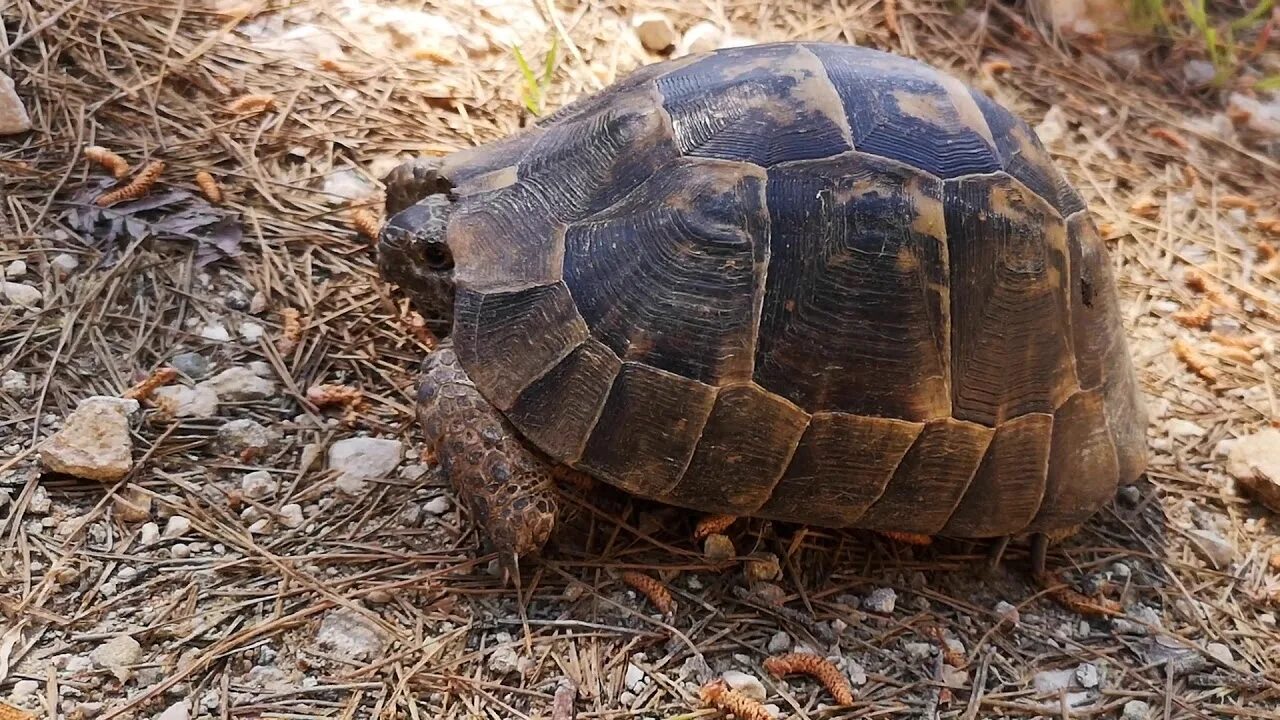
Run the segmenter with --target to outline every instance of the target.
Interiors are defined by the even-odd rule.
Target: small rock
[[[1280,429],[1270,428],[1239,439],[1231,446],[1226,465],[1227,472],[1261,503],[1272,511],[1280,514]]]
[[[625,690],[619,694],[619,702],[624,708],[628,708],[637,700],[637,695],[629,690]]]
[[[185,701],[180,701],[171,705],[158,715],[156,716],[156,720],[188,720],[189,716],[189,711]]]
[[[30,510],[33,514],[40,515],[48,514],[52,507],[52,500],[49,495],[47,490],[42,486],[37,486],[34,491],[28,506]]]
[[[262,470],[247,473],[242,479],[241,484],[242,493],[250,498],[259,499],[269,495],[276,490],[276,483],[270,472]]]
[[[751,555],[744,561],[743,572],[749,583],[753,584],[775,580],[781,576],[780,560],[776,554],[765,552],[758,552]]]
[[[1039,694],[1054,693],[1072,686],[1076,676],[1076,669],[1061,669],[1063,670],[1042,671],[1033,676],[1033,686]]]
[[[159,526],[153,522],[148,522],[143,524],[140,530],[140,542],[144,545],[150,545],[159,541],[161,536]]]
[[[1196,423],[1182,418],[1173,418],[1167,421],[1166,427],[1170,435],[1174,437],[1198,437],[1202,436],[1206,433],[1205,429]]]
[[[278,519],[281,524],[288,528],[297,528],[302,526],[305,521],[302,509],[300,505],[293,503],[289,503],[280,508]]]
[[[0,294],[16,305],[28,308],[37,308],[43,303],[43,294],[39,289],[20,283],[4,281],[0,283]]]
[[[726,534],[712,533],[705,537],[703,541],[703,554],[706,559],[714,563],[722,563],[736,556],[737,552],[733,542]]]
[[[500,676],[509,674],[519,669],[519,655],[513,648],[507,645],[503,645],[495,649],[490,655],[488,662],[488,666],[491,671]]]
[[[1065,136],[1067,131],[1066,116],[1062,108],[1057,105],[1053,105],[1046,112],[1041,122],[1035,127],[1035,131],[1041,142],[1046,146],[1055,144]]]
[[[778,631],[772,635],[767,645],[767,651],[772,655],[780,654],[789,650],[792,644],[792,638],[784,631]]]
[[[934,647],[931,643],[917,642],[908,642],[903,645],[904,649],[912,658],[919,659],[927,658],[933,653]]]
[[[239,312],[245,312],[249,307],[249,298],[242,290],[236,289],[231,289],[224,295],[224,305],[229,309]]]
[[[0,378],[0,391],[14,398],[19,399],[28,397],[31,391],[28,379],[24,373],[14,370],[7,370]]]
[[[169,400],[173,405],[175,417],[191,417],[206,418],[216,416],[219,406],[219,397],[210,389],[203,386],[188,387],[181,385],[172,385],[159,388],[154,391],[155,396]]]
[[[50,260],[50,264],[59,275],[64,276],[68,275],[73,272],[79,266],[79,260],[73,255],[66,253],[61,253]]]
[[[945,686],[953,688],[961,688],[967,685],[969,681],[969,673],[962,669],[954,668],[948,665],[943,665],[941,669],[942,682]]]
[[[995,610],[996,614],[1004,621],[1015,627],[1020,623],[1020,614],[1017,607],[1005,601],[1001,601],[996,604]]]
[[[231,340],[231,336],[224,324],[217,322],[213,322],[202,327],[199,332],[200,336],[205,339],[218,342],[227,342]]]
[[[105,706],[104,702],[95,701],[91,702],[86,702],[76,703],[73,707],[69,715],[71,717],[78,717],[86,720],[90,720],[100,715]]]
[[[1122,501],[1131,506],[1135,506],[1141,501],[1141,491],[1136,485],[1127,485],[1121,487],[1118,492],[1118,496]]]
[[[170,365],[184,375],[193,380],[203,378],[209,372],[209,360],[202,355],[193,351],[176,355],[170,360]]]
[[[1131,569],[1127,564],[1120,562],[1112,563],[1111,572],[1114,577],[1122,579],[1129,578],[1131,575]]]
[[[129,415],[137,411],[139,404],[136,400],[97,396],[84,399],[66,420],[63,428],[44,442],[39,451],[43,463],[50,471],[107,482],[118,480],[132,469],[132,441],[129,431]]]
[[[711,22],[704,21],[696,24],[686,31],[680,40],[675,55],[680,56],[709,52],[718,48],[726,34],[723,29]]]
[[[0,72],[0,135],[10,135],[28,131],[31,127],[31,121],[22,101],[16,92],[13,80],[6,74]]]
[[[344,169],[329,174],[324,180],[323,193],[327,195],[326,201],[332,204],[343,204],[348,201],[364,198],[371,194],[375,190],[359,173],[352,169]]]
[[[1207,644],[1205,649],[1207,654],[1224,664],[1231,667],[1234,663],[1233,654],[1227,645],[1219,642],[1212,642]]]
[[[142,656],[142,650],[140,644],[128,634],[117,636],[97,647],[90,654],[90,658],[98,667],[109,670],[122,682],[128,679],[132,673],[127,667],[138,663]]]
[[[374,658],[380,656],[385,648],[387,640],[384,631],[375,623],[354,610],[343,607],[328,612],[323,619],[317,632],[316,639],[318,643],[333,654],[353,660]]]
[[[639,691],[643,686],[646,675],[643,670],[634,664],[628,663],[625,673],[624,680],[625,687],[634,691]]]
[[[262,337],[265,332],[265,328],[260,324],[253,322],[242,322],[239,328],[239,332],[242,339],[248,342],[256,342]]]
[[[328,450],[328,462],[330,469],[337,470],[340,474],[337,481],[340,490],[349,494],[359,494],[366,479],[385,477],[391,474],[402,460],[403,445],[399,440],[359,437],[343,439],[333,444]]]
[[[300,454],[299,463],[300,469],[304,471],[312,469],[323,454],[324,447],[321,443],[309,443],[304,445]]]
[[[163,539],[176,539],[186,534],[191,528],[191,521],[186,517],[179,515],[174,515],[169,517],[162,535]]]
[[[16,701],[22,701],[38,692],[40,688],[39,682],[34,680],[19,680],[14,685],[10,697]]]
[[[658,53],[664,53],[672,49],[680,39],[679,35],[670,19],[665,14],[654,12],[637,14],[632,21],[632,26],[643,47],[651,52]]]
[[[240,454],[247,450],[263,451],[269,448],[277,438],[276,434],[261,424],[251,419],[238,419],[226,423],[217,430],[217,438],[219,447],[225,452],[231,454]]]
[[[8,278],[22,278],[27,272],[27,264],[21,260],[14,260],[5,267],[4,276]]]
[[[1082,663],[1076,667],[1075,672],[1076,682],[1082,687],[1087,689],[1097,687],[1099,683],[1099,672],[1097,666],[1091,663]]]
[[[423,509],[429,514],[438,516],[448,512],[451,507],[450,501],[445,496],[438,496],[424,504]]]
[[[192,550],[187,544],[179,543],[175,543],[170,549],[171,557],[178,559],[186,559],[192,556]]]
[[[1220,535],[1213,531],[1198,529],[1186,531],[1195,548],[1218,569],[1225,569],[1230,566],[1235,556],[1235,550],[1231,543]]]
[[[1183,71],[1184,78],[1188,84],[1193,87],[1205,87],[1212,83],[1217,76],[1217,70],[1211,62],[1197,59],[1191,60],[1184,64]]]
[[[865,685],[868,679],[865,669],[858,662],[848,659],[846,673],[852,685],[857,686]]]
[[[896,605],[896,591],[891,588],[878,588],[873,591],[864,599],[863,604],[864,609],[873,612],[885,614],[892,613]]]
[[[729,670],[722,673],[722,678],[730,688],[737,691],[747,697],[762,702],[767,696],[767,692],[760,680],[751,674],[733,670]]]
[[[267,398],[275,394],[276,387],[274,382],[257,374],[247,367],[238,366],[229,368],[201,383],[215,392],[221,400],[244,401]]]
[[[1280,136],[1280,100],[1263,101],[1236,91],[1228,99],[1228,115],[1241,118],[1246,127],[1256,132],[1273,137]]]
[[[1150,707],[1147,702],[1140,700],[1132,700],[1125,703],[1122,713],[1122,720],[1146,720],[1150,711]]]

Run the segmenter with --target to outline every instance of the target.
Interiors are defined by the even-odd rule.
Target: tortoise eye
[[[453,258],[447,246],[442,243],[430,243],[424,249],[424,262],[429,269],[437,271],[446,271],[452,269],[454,265]]]

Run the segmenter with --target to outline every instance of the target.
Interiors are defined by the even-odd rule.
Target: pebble
[[[771,581],[781,577],[780,559],[775,553],[759,552],[753,554],[744,561],[743,572],[749,583],[755,583]]]
[[[1271,511],[1280,513],[1280,429],[1270,428],[1239,439],[1232,445],[1228,455],[1226,470],[1248,492]]]
[[[917,642],[908,642],[903,645],[905,651],[912,657],[916,659],[921,659],[929,657],[933,653],[934,647],[931,643]]]
[[[256,373],[248,367],[236,366],[227,369],[206,380],[202,384],[210,388],[223,400],[244,401],[267,398],[275,394],[276,386],[273,381]]]
[[[403,443],[397,440],[361,437],[340,440],[331,445],[328,452],[328,463],[330,468],[339,472],[337,482],[339,489],[348,494],[358,494],[364,487],[364,480],[389,476],[402,461]]]
[[[202,355],[193,351],[176,355],[169,362],[170,366],[192,379],[199,379],[205,377],[209,370],[209,360]]]
[[[235,311],[242,312],[248,310],[249,306],[249,298],[242,290],[236,289],[231,289],[224,295],[224,305],[228,308]]]
[[[1119,498],[1130,506],[1135,506],[1141,501],[1141,491],[1136,485],[1127,485],[1121,487],[1118,492]]]
[[[792,646],[792,638],[784,631],[778,631],[772,635],[767,645],[767,651],[772,655],[780,654],[785,652]]]
[[[1140,700],[1132,700],[1125,703],[1122,713],[1122,720],[1146,720],[1151,708],[1147,702]]]
[[[176,539],[186,534],[191,528],[191,521],[186,517],[179,515],[174,515],[168,518],[168,519],[162,535],[163,539]]]
[[[131,636],[124,634],[113,638],[95,648],[90,654],[90,658],[98,668],[108,669],[122,682],[128,679],[132,673],[127,667],[138,663],[142,656],[142,650],[140,644]]]
[[[100,715],[105,706],[104,702],[95,701],[90,702],[83,702],[75,704],[69,714],[70,717],[80,717],[89,720]]]
[[[247,342],[256,342],[262,337],[265,332],[265,328],[261,324],[254,322],[242,322],[239,328],[240,337]]]
[[[865,670],[861,664],[853,660],[847,660],[847,667],[846,672],[852,685],[859,686],[866,684],[868,678]]]
[[[1017,607],[1005,601],[999,601],[995,608],[995,612],[1004,621],[1014,626],[1018,625],[1020,621],[1020,614]]]
[[[1234,657],[1229,647],[1225,644],[1218,642],[1211,642],[1206,645],[1206,653],[1226,665],[1230,666],[1234,664]]]
[[[722,673],[722,678],[730,688],[737,691],[747,697],[762,702],[767,696],[766,689],[758,678],[750,674],[734,670],[729,670]]]
[[[188,720],[189,716],[189,711],[185,701],[180,701],[171,705],[162,712],[156,716],[156,720]]]
[[[1217,70],[1212,63],[1204,60],[1194,59],[1185,63],[1183,67],[1183,72],[1184,78],[1188,84],[1193,87],[1201,87],[1206,86],[1213,82],[1217,74]]]
[[[672,49],[680,39],[679,35],[670,19],[665,14],[654,12],[637,14],[632,21],[632,26],[643,47],[651,52],[658,53],[663,53]]]
[[[724,534],[712,533],[703,539],[703,556],[711,562],[720,563],[725,562],[736,555],[737,551],[731,538]]]
[[[24,132],[31,128],[30,118],[21,99],[16,92],[13,80],[6,74],[0,72],[0,135],[9,135]]]
[[[215,416],[219,408],[219,397],[210,389],[203,386],[188,387],[181,385],[172,385],[159,388],[154,391],[155,396],[168,399],[173,404],[175,417],[189,417],[206,418]]]
[[[627,688],[637,692],[642,688],[646,675],[644,671],[633,663],[628,663],[625,673],[624,679],[624,683]]]
[[[1216,532],[1199,529],[1193,529],[1186,532],[1195,548],[1218,569],[1225,569],[1230,566],[1235,556],[1235,550],[1231,543]]]
[[[0,391],[14,398],[24,398],[29,396],[31,390],[28,378],[24,373],[14,370],[7,370],[0,378]]]
[[[323,619],[317,632],[316,639],[319,644],[335,655],[353,660],[374,658],[380,656],[385,648],[387,641],[384,631],[375,623],[354,610],[343,607],[328,612]]]
[[[520,657],[517,652],[511,646],[503,645],[495,649],[490,655],[488,662],[488,666],[491,671],[500,676],[509,674],[518,670]]]
[[[1111,565],[1111,572],[1114,577],[1122,579],[1129,578],[1131,575],[1131,568],[1126,564],[1122,562],[1116,562]]]
[[[192,553],[190,546],[182,543],[175,543],[170,549],[170,553],[173,558],[180,559],[186,559],[191,557]]]
[[[1076,667],[1075,672],[1076,681],[1082,688],[1093,688],[1098,686],[1099,682],[1099,671],[1096,665],[1089,663],[1082,663]]]
[[[1042,671],[1035,674],[1032,685],[1039,694],[1054,693],[1072,686],[1076,678],[1076,669],[1061,669],[1063,670]]]
[[[63,427],[40,446],[40,456],[45,467],[52,471],[105,482],[117,481],[132,469],[132,441],[129,431],[129,415],[137,411],[139,404],[137,400],[98,396],[84,399],[67,418]]]
[[[423,507],[426,512],[432,515],[441,515],[449,511],[451,507],[450,501],[445,496],[439,496],[427,502]]]
[[[225,452],[232,454],[239,454],[246,450],[264,450],[270,447],[277,438],[275,433],[256,421],[249,419],[238,419],[227,422],[218,429],[216,433],[219,447]]]
[[[157,524],[153,522],[148,522],[143,524],[140,530],[140,541],[142,545],[150,545],[159,541],[160,537],[160,530]]]
[[[864,599],[863,604],[864,609],[874,612],[887,614],[893,612],[895,608],[897,596],[895,590],[891,588],[878,588],[874,590]]]
[[[36,694],[39,690],[40,686],[39,682],[34,680],[20,680],[15,683],[11,692],[11,698],[16,701],[21,701]]]
[[[269,471],[259,470],[245,474],[241,481],[241,489],[245,496],[256,499],[266,497],[275,491],[276,483]]]
[[[14,260],[6,266],[4,273],[5,277],[12,278],[19,278],[24,276],[27,272],[27,264],[22,260]]]
[[[231,336],[224,324],[215,322],[202,327],[199,332],[200,337],[209,340],[219,342],[227,342],[231,340]]]
[[[60,274],[64,276],[73,272],[79,265],[79,261],[75,256],[68,253],[61,253],[50,260],[50,265]]]
[[[285,528],[297,528],[302,526],[305,521],[303,511],[300,505],[293,503],[281,506],[279,513],[279,521]]]
[[[34,491],[28,506],[30,510],[33,514],[42,515],[49,513],[52,507],[52,501],[46,489],[42,486],[37,486]]]
[[[1172,418],[1166,422],[1166,428],[1172,437],[1198,437],[1203,436],[1206,432],[1205,428],[1194,422],[1181,418]]]

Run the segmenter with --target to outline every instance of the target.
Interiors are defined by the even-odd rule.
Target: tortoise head
[[[453,254],[446,241],[446,230],[453,203],[447,193],[434,193],[392,215],[381,231],[378,246],[378,265],[383,278],[399,285],[436,335],[444,337],[452,327],[455,290]]]

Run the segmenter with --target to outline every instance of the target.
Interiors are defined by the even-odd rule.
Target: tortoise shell
[[[1126,343],[1108,257],[1080,196],[1068,185],[1028,126],[984,95],[919,62],[860,47],[805,42],[735,48],[653,64],[501,141],[457,153],[442,164],[457,202],[447,228],[457,284],[453,339],[460,362],[484,395],[545,455],[640,496],[704,511],[839,526],[982,538],[1079,524],[1144,470],[1146,420]]]

